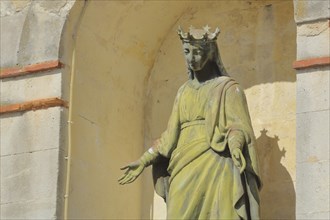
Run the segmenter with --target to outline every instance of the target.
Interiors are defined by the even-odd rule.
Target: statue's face
[[[202,69],[210,58],[210,51],[205,48],[205,45],[203,48],[203,45],[196,43],[183,43],[184,54],[187,62],[191,70],[192,69],[194,71],[198,71]]]

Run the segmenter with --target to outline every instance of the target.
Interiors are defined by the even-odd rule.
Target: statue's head
[[[219,28],[216,28],[214,33],[210,32],[210,27],[206,26],[202,29],[196,29],[191,26],[189,30],[186,34],[179,26],[178,33],[182,41],[184,53],[186,59],[189,76],[192,79],[194,76],[194,71],[198,71],[202,69],[206,64],[210,62],[214,64],[218,71],[217,72],[219,76],[228,75],[221,61],[216,40],[220,32]]]

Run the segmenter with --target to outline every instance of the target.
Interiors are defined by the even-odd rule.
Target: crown
[[[191,42],[195,41],[200,42],[209,42],[216,41],[218,34],[219,36],[220,31],[221,30],[217,27],[213,33],[211,32],[210,31],[211,28],[207,25],[201,29],[197,29],[192,26],[190,26],[189,30],[186,34],[180,26],[178,28],[178,34],[183,42]]]

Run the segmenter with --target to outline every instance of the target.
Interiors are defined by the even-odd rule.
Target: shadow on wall
[[[268,130],[264,129],[260,131],[260,136],[256,139],[258,151],[261,175],[263,183],[263,187],[260,194],[261,198],[261,219],[295,219],[295,203],[296,197],[293,182],[289,173],[285,167],[281,163],[281,158],[285,156],[286,151],[284,147],[281,150],[278,141],[280,140],[278,136],[271,137],[267,135]]]

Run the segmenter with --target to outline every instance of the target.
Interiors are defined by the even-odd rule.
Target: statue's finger
[[[118,178],[118,182],[119,181],[125,178],[126,174],[122,175],[122,176]]]
[[[243,154],[241,152],[240,155],[242,165],[240,171],[240,173],[243,173],[246,167],[246,161]]]
[[[241,165],[239,161],[235,158],[233,158],[234,165],[239,168]]]
[[[132,177],[131,179],[126,182],[129,183],[133,183],[131,182],[135,181],[136,177]]]
[[[120,180],[119,184],[123,185],[126,184],[127,180],[131,177],[126,175],[122,180]]]
[[[126,174],[123,175],[117,180],[120,181],[126,177]]]
[[[123,182],[128,181],[126,180],[132,177],[133,176],[129,173],[127,174],[126,174],[124,178],[122,180]]]
[[[131,176],[126,179],[125,180],[124,182],[123,180],[123,184],[127,184],[131,182],[131,179],[134,177]]]
[[[241,175],[244,171],[245,169],[246,168],[242,166],[240,169],[240,173]]]
[[[130,183],[134,181],[134,177],[132,175],[131,177],[127,179],[126,183]]]
[[[235,166],[237,166],[237,162],[235,158],[233,158],[233,162]]]
[[[128,166],[130,165],[127,165],[122,167],[121,166],[120,170],[124,170],[130,167]]]

